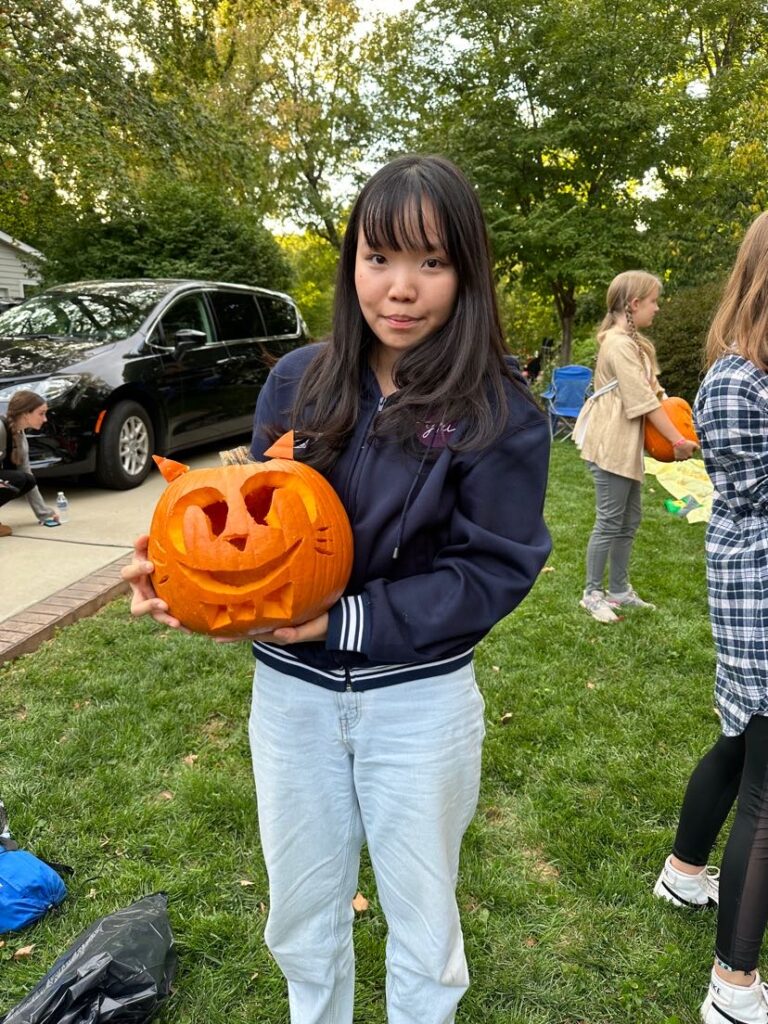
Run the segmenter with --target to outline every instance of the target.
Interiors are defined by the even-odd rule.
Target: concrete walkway
[[[70,522],[54,528],[39,526],[25,497],[15,500],[0,508],[0,521],[12,527],[13,535],[0,540],[0,663],[32,651],[53,634],[55,629],[91,614],[114,597],[129,590],[120,577],[120,568],[130,560],[134,539],[149,528],[155,504],[166,483],[155,468],[141,487],[127,491],[109,491],[69,480],[39,482],[45,502],[53,507],[57,490],[63,489],[70,503]],[[236,439],[177,456],[178,460],[195,468],[219,464],[218,449],[237,445]]]

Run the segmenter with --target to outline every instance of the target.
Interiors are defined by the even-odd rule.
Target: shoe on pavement
[[[641,599],[634,589],[630,586],[626,591],[619,593],[608,592],[607,597],[608,604],[613,608],[621,607],[642,608],[654,610],[656,606]]]
[[[719,977],[713,969],[708,992],[700,1011],[703,1024],[768,1024],[768,986],[761,981],[759,974],[755,971],[755,981],[749,986],[739,986],[728,984]]]
[[[606,600],[606,596],[604,591],[597,589],[589,591],[584,591],[582,598],[579,603],[582,608],[586,609],[593,618],[600,622],[607,623],[618,622],[618,617]]]
[[[676,906],[697,909],[717,906],[719,902],[719,870],[709,865],[696,874],[687,874],[676,870],[671,864],[671,857],[668,857],[654,887],[654,895],[671,903]]]
[[[12,535],[12,528],[9,526],[0,523],[0,537],[8,536]]]

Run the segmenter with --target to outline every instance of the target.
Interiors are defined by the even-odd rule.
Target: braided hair
[[[647,360],[653,373],[659,372],[655,349],[652,342],[638,331],[631,309],[631,303],[634,298],[644,299],[655,291],[662,292],[662,283],[656,276],[640,270],[622,272],[612,280],[607,292],[607,311],[598,331],[597,336],[598,344],[601,344],[607,331],[618,322],[619,317],[623,314],[626,320],[627,331],[637,347],[642,360]]]

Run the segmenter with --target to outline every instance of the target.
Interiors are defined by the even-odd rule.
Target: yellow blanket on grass
[[[694,509],[685,517],[689,523],[708,522],[711,513],[713,494],[713,486],[706,472],[703,461],[695,458],[681,462],[661,463],[645,455],[644,459],[645,473],[654,475],[662,486],[678,500],[690,495],[702,506]]]

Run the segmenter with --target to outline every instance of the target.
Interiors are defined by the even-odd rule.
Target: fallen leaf
[[[358,913],[361,913],[369,909],[369,902],[362,893],[358,892],[352,902],[353,909]]]
[[[30,944],[30,945],[18,948],[13,955],[13,959],[17,960],[20,959],[31,956],[36,944]]]
[[[501,716],[500,720],[500,724],[504,725],[508,725],[512,721],[513,717],[513,713],[507,712]]]
[[[500,670],[500,666],[494,665],[493,664],[492,669],[495,672],[499,672]]]
[[[537,946],[538,942],[534,937],[530,936],[524,940],[524,945],[528,948],[533,948]]]
[[[193,765],[198,759],[199,755],[195,754],[187,754],[183,759],[183,763],[189,766]]]
[[[174,795],[171,791],[165,790],[158,794],[160,798],[167,801],[170,801],[174,799]]]
[[[239,882],[240,886],[245,887],[250,887],[254,886],[255,882],[245,879],[241,879]]]
[[[95,889],[91,888],[86,895],[85,898],[91,900],[96,898],[97,893]]]
[[[23,706],[19,706],[13,713],[14,718],[19,721],[25,721],[28,716],[27,708]]]
[[[258,910],[259,908],[260,913],[266,913],[267,909],[266,904],[262,901],[260,901],[258,905]]]
[[[595,689],[595,683],[591,681],[586,682],[586,687],[589,689]]]
[[[541,569],[541,573],[548,573],[553,572],[555,571],[555,567],[551,566],[545,566]]]
[[[4,940],[0,940],[0,948],[2,948],[5,946],[5,942]]]

